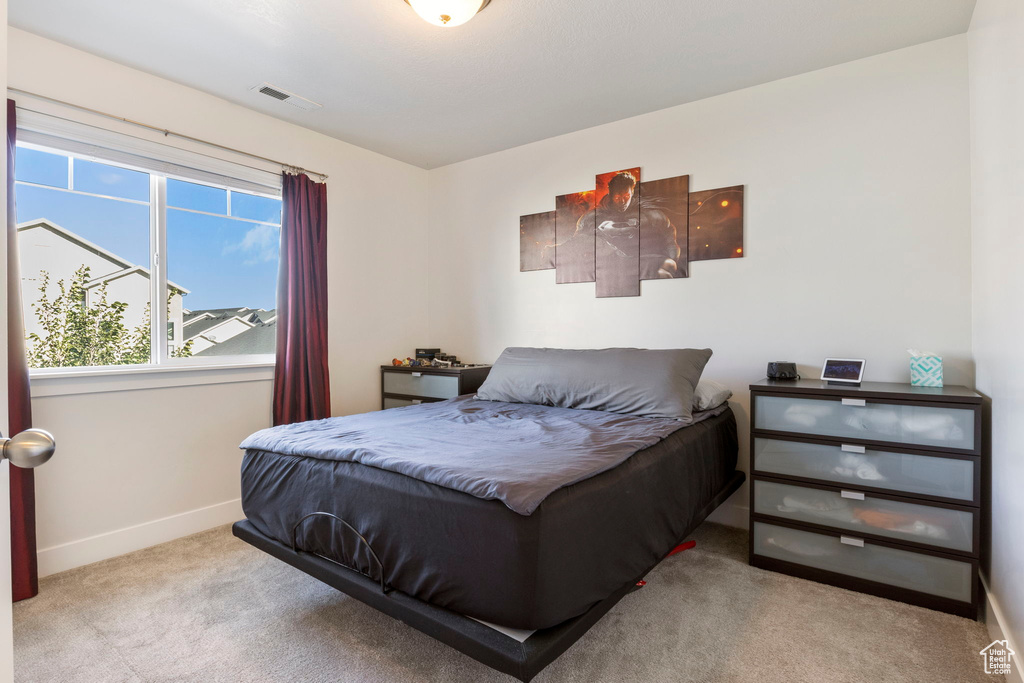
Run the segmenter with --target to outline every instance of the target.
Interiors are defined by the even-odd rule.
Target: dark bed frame
[[[232,525],[234,536],[285,562],[334,588],[446,644],[491,668],[514,677],[526,683],[569,648],[626,595],[637,588],[637,584],[656,564],[581,615],[555,626],[537,631],[521,642],[473,619],[385,587],[382,578],[374,579],[326,558],[288,546],[261,533],[246,518]],[[731,479],[696,516],[694,522],[678,541],[683,541],[720,505],[741,486],[745,479],[744,472],[736,471]]]

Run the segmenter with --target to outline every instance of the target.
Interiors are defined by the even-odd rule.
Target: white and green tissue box
[[[941,356],[929,354],[911,356],[910,364],[911,382],[912,386],[931,387],[943,387],[943,365]]]

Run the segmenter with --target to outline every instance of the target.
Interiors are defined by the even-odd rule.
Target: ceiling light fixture
[[[452,27],[461,25],[467,22],[489,4],[490,0],[405,0],[422,19],[437,26],[446,27]]]

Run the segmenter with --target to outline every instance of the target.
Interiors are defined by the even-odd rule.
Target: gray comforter
[[[447,401],[269,428],[253,434],[242,443],[240,448],[328,460],[350,461],[398,473],[485,499],[497,499],[519,514],[530,515],[550,493],[615,467],[638,451],[652,445],[686,425],[676,420],[628,416],[605,412],[487,401],[466,396]]]

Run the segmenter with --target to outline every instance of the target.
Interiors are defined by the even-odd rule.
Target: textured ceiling
[[[471,22],[454,29],[439,29],[421,20],[400,0],[9,0],[9,20],[12,25],[425,168],[432,168],[564,133],[967,31],[975,0],[529,0],[496,0]],[[263,80],[323,104],[324,109],[307,113],[248,90]]]

